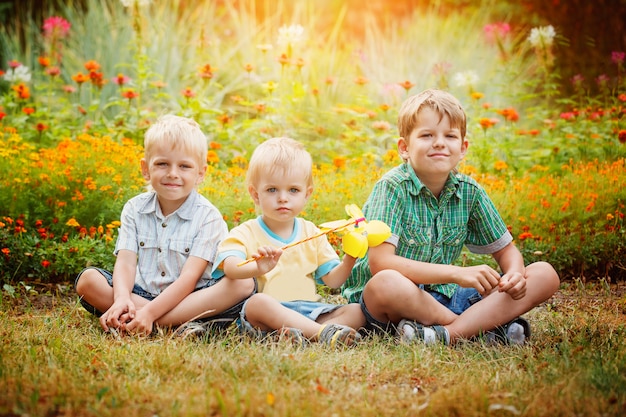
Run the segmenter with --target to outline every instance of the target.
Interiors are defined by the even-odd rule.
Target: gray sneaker
[[[421,342],[427,345],[433,345],[438,344],[449,345],[449,338],[448,331],[442,326],[437,325],[429,326],[425,326],[415,321],[403,319],[398,324],[396,333],[401,343],[412,344],[410,343]]]
[[[325,324],[320,330],[317,337],[318,341],[331,347],[334,348],[340,345],[350,347],[354,346],[360,342],[362,338],[360,334],[354,329],[347,326],[336,324]]]

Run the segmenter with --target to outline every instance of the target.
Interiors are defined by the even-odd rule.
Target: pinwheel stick
[[[365,217],[351,220],[347,223],[337,227],[326,230],[314,235],[300,240],[296,242],[291,243],[280,248],[282,250],[295,246],[313,239],[320,237],[329,233],[337,231],[345,228],[351,225],[361,222],[365,221]],[[242,266],[244,265],[262,258],[263,256],[254,258],[250,258],[237,264],[237,266]]]

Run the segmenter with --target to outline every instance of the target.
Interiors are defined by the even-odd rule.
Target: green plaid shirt
[[[513,239],[500,215],[482,187],[474,179],[462,174],[451,174],[438,200],[422,183],[408,164],[403,164],[386,173],[375,185],[363,208],[366,219],[384,221],[391,229],[392,235],[387,241],[395,246],[397,255],[413,260],[439,264],[451,264],[460,254],[465,245],[472,253],[483,254],[491,254],[508,245]],[[372,276],[367,256],[358,260],[349,278],[342,287],[342,294],[350,303],[358,301],[365,285]],[[443,294],[449,297],[454,294],[458,284],[433,284],[425,287]]]

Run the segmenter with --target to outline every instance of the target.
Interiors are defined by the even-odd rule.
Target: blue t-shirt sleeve
[[[336,259],[327,262],[319,266],[317,270],[315,272],[315,279],[316,283],[321,285],[325,285],[324,281],[323,283],[322,277],[326,275],[341,263],[338,259]]]
[[[212,267],[211,274],[211,278],[216,279],[221,278],[225,275],[222,266],[224,260],[229,257],[232,256],[236,257],[242,260],[246,260],[246,256],[245,252],[232,250],[230,251],[225,251],[218,254]]]

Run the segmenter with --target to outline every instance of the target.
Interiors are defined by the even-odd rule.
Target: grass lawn
[[[608,285],[602,281],[591,284],[574,281],[564,283],[555,296],[527,315],[534,333],[531,342],[521,347],[486,346],[478,342],[462,343],[454,347],[398,346],[392,338],[369,339],[354,349],[334,350],[315,345],[301,349],[282,343],[255,342],[232,333],[203,340],[183,340],[163,331],[151,338],[118,338],[102,333],[97,322],[82,309],[68,286],[35,285],[9,294],[6,290],[0,293],[0,416],[376,416],[427,415],[476,416],[625,416],[626,410],[626,283]]]

